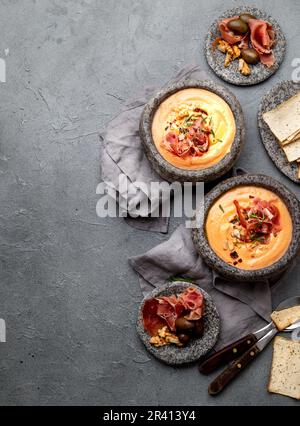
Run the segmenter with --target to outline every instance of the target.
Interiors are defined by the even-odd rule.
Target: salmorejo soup
[[[206,221],[206,233],[209,244],[214,251],[223,261],[240,269],[249,270],[256,270],[270,266],[282,258],[288,249],[292,239],[292,219],[287,207],[281,198],[273,192],[262,187],[252,186],[240,186],[226,192],[213,204],[208,213]]]
[[[169,97],[163,102],[159,106],[154,115],[152,125],[152,134],[153,140],[157,149],[163,158],[175,167],[188,170],[192,170],[208,168],[219,162],[230,152],[236,133],[236,126],[234,116],[232,111],[228,104],[219,96],[214,93],[207,90],[196,88],[187,88],[179,91]]]

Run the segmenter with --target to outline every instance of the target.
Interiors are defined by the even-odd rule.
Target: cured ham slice
[[[244,228],[245,232],[241,239],[246,242],[250,242],[256,239],[258,239],[265,244],[269,242],[270,235],[275,234],[281,231],[280,220],[280,214],[278,208],[271,202],[266,201],[256,197],[252,202],[252,205],[244,209],[240,205],[238,201],[234,200],[240,225]]]
[[[253,48],[257,51],[260,56],[261,62],[268,67],[272,67],[275,62],[275,58],[272,49],[274,45],[275,41],[275,33],[272,26],[268,22],[256,19],[250,19],[248,24],[250,29],[250,35],[251,41]]]
[[[175,321],[180,315],[183,312],[184,308],[183,306],[174,294],[173,296],[160,298],[156,300],[158,300],[157,315],[165,321],[171,331],[176,331]]]
[[[184,316],[185,319],[191,321],[195,321],[201,319],[203,315],[203,308],[202,306],[200,307],[195,309],[188,314]]]
[[[280,213],[278,209],[274,204],[275,203],[265,201],[260,199],[261,198],[254,198],[253,203],[264,218],[265,216],[269,222],[272,226],[271,227],[271,232],[276,233],[282,230],[281,226],[280,225]]]
[[[180,295],[180,298],[181,302],[186,309],[191,311],[186,315],[185,314],[185,319],[190,320],[197,320],[201,318],[202,318],[204,311],[204,300],[203,295],[194,289],[192,288],[188,288],[184,293]]]
[[[274,65],[275,61],[275,57],[273,52],[272,52],[268,54],[260,54],[260,58],[261,62],[269,68],[270,68]]]
[[[203,303],[203,295],[199,292],[193,288],[188,288],[186,291],[179,296],[179,299],[185,308],[191,310],[198,309],[196,308],[202,307]]]
[[[147,332],[152,336],[156,335],[159,329],[160,329],[165,325],[165,321],[160,317],[157,315],[158,301],[155,299],[151,299],[145,301],[142,312],[143,320],[144,327]]]
[[[172,332],[176,332],[176,327],[175,323],[177,318],[183,317],[187,319],[193,321],[199,320],[203,316],[204,308],[204,299],[202,293],[191,287],[184,292],[178,295],[164,296],[163,297],[150,299],[145,302],[142,312],[144,327],[147,332],[152,336],[157,335],[158,330],[167,325]]]

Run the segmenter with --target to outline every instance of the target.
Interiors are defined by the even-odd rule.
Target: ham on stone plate
[[[176,331],[175,323],[177,318],[184,316],[184,318],[191,321],[195,321],[201,319],[204,313],[204,299],[203,294],[191,287],[182,293],[177,295],[166,296],[150,299],[145,301],[142,311],[143,322],[145,330],[152,336],[156,335],[159,329],[167,325],[172,332]]]
[[[272,25],[265,21],[257,19],[250,19],[248,23],[250,31],[249,31],[244,35],[236,34],[228,28],[228,23],[239,18],[237,15],[223,20],[218,24],[221,35],[214,43],[214,47],[218,44],[219,40],[224,40],[231,45],[237,45],[241,49],[249,48],[249,44],[251,41],[252,48],[256,50],[260,57],[261,62],[268,67],[272,67],[275,62],[275,57],[273,52],[276,36]]]

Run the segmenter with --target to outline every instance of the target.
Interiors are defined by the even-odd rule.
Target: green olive
[[[240,15],[239,19],[243,21],[244,23],[248,24],[250,19],[255,19],[257,18],[249,13],[244,13]]]
[[[187,345],[188,344],[190,340],[190,336],[186,334],[179,334],[178,337],[179,341],[184,345]]]
[[[179,317],[181,318],[177,318],[175,324],[177,330],[182,331],[192,330],[194,327],[194,322],[189,321],[184,318],[185,317]]]
[[[236,33],[242,34],[246,34],[248,32],[249,28],[247,24],[240,19],[236,19],[231,21],[230,21],[227,25],[230,30]]]
[[[204,322],[202,317],[200,320],[195,321],[195,327],[193,331],[193,334],[197,337],[202,337],[204,333]]]
[[[245,62],[246,62],[249,64],[255,65],[256,64],[260,61],[260,57],[256,50],[252,48],[246,48],[248,49],[244,49],[241,51],[241,55]]]

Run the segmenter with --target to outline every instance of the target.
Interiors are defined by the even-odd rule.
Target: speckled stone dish
[[[148,102],[143,111],[140,122],[140,136],[145,149],[146,154],[154,170],[167,181],[172,182],[176,181],[181,182],[206,182],[216,180],[226,173],[232,168],[240,153],[245,137],[244,117],[240,103],[232,93],[220,85],[212,81],[196,81],[192,80],[174,84],[163,90],[157,93],[157,95]],[[192,170],[186,170],[175,167],[162,157],[156,147],[152,137],[152,121],[155,113],[160,104],[170,96],[177,92],[189,88],[197,88],[207,90],[216,94],[225,100],[231,108],[235,119],[236,127],[236,134],[230,152],[218,163],[206,169]]]
[[[295,195],[273,178],[263,175],[251,175],[249,174],[228,179],[218,185],[210,192],[206,195],[205,199],[204,216],[199,210],[196,212],[195,223],[196,227],[192,231],[193,240],[196,248],[207,264],[221,275],[230,280],[245,282],[256,281],[260,281],[268,279],[272,280],[285,270],[292,262],[298,254],[300,246],[300,207],[299,202]],[[252,185],[265,188],[277,194],[285,203],[291,215],[293,224],[293,231],[292,240],[288,250],[280,260],[268,267],[256,270],[242,270],[228,264],[217,256],[210,246],[207,239],[205,229],[206,218],[211,207],[219,197],[229,190],[242,185]]]
[[[257,8],[243,6],[228,10],[216,19],[210,28],[205,41],[205,53],[208,64],[219,77],[228,82],[235,85],[248,86],[258,84],[272,76],[279,68],[285,56],[286,44],[285,37],[278,23],[273,18]],[[227,69],[224,65],[225,55],[217,49],[213,52],[213,42],[221,35],[217,24],[222,20],[234,16],[238,16],[243,13],[249,13],[260,19],[267,21],[272,25],[276,32],[277,41],[273,50],[276,58],[276,63],[270,69],[261,63],[254,65],[250,65],[251,69],[251,75],[247,76],[241,74],[238,69],[238,60],[235,60]]]
[[[271,131],[268,125],[264,121],[262,116],[266,112],[270,111],[298,93],[300,90],[300,84],[297,84],[292,81],[285,81],[277,84],[262,98],[259,109],[258,116],[258,125],[262,141],[269,155],[279,170],[293,181],[299,184],[297,162],[289,163],[284,152],[280,146],[276,138]]]
[[[137,325],[137,331],[147,350],[154,356],[161,361],[169,365],[176,366],[194,362],[209,352],[213,348],[217,341],[219,335],[220,323],[219,315],[212,299],[206,292],[199,287],[190,283],[177,281],[155,289],[150,294],[146,296],[141,305],[139,311]],[[194,287],[204,295],[206,307],[205,309],[204,326],[204,334],[202,338],[192,339],[186,347],[179,348],[174,345],[169,345],[159,348],[157,348],[150,344],[150,336],[144,329],[142,315],[142,309],[146,300],[156,297],[165,296],[180,293],[190,287]]]

